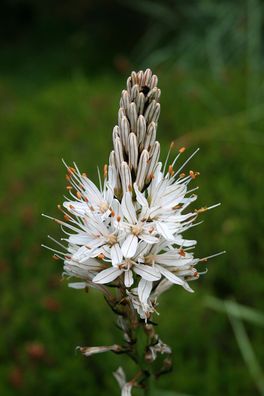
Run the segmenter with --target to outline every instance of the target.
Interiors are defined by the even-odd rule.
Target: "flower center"
[[[131,230],[132,230],[132,235],[133,233],[136,237],[137,236],[141,233],[142,229],[140,226],[136,225],[134,226],[133,226]]]
[[[112,234],[111,233],[108,237],[108,243],[111,247],[112,246],[118,242],[117,237],[116,235]]]
[[[101,213],[105,213],[109,208],[107,203],[105,202],[103,202],[99,207],[99,209]]]

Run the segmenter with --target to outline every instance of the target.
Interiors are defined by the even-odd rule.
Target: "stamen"
[[[108,173],[108,165],[106,164],[104,164],[103,170],[104,178],[106,178]]]
[[[169,172],[170,176],[173,176],[175,173],[173,169],[173,165],[169,165],[168,170],[168,174]]]
[[[197,148],[189,157],[177,171],[174,176],[174,177],[181,172],[181,171],[186,165],[195,155],[200,149],[201,148]],[[174,165],[176,159],[175,159],[172,165]]]
[[[195,212],[198,213],[202,213],[209,210],[217,207],[221,205],[221,203],[220,203],[207,207],[202,207],[198,209],[195,209]]]
[[[200,173],[195,171],[190,170],[189,175],[190,175],[192,179],[196,179],[195,178],[200,175]]]
[[[221,252],[205,257],[199,260],[201,262],[207,262],[209,258],[210,259],[226,253],[226,251],[221,251]]]
[[[164,175],[165,170],[167,166],[168,161],[171,153],[172,148],[174,147],[175,143],[172,141],[170,145],[168,153],[164,164],[164,168],[163,175]]]

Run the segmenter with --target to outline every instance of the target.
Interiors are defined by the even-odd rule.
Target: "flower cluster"
[[[65,235],[66,246],[59,242],[60,250],[54,250],[54,257],[64,259],[64,274],[82,279],[82,282],[70,284],[74,288],[96,287],[105,294],[109,293],[107,285],[122,285],[126,290],[126,297],[137,311],[140,317],[147,320],[155,310],[158,296],[173,284],[180,285],[187,291],[192,292],[188,282],[198,278],[199,274],[195,267],[200,260],[194,257],[192,250],[197,241],[184,239],[183,232],[195,225],[198,214],[208,208],[185,212],[189,205],[197,198],[189,188],[189,184],[199,173],[191,171],[187,174],[182,173],[183,168],[198,150],[197,150],[175,171],[175,164],[186,149],[180,148],[176,156],[168,167],[169,154],[164,165],[159,161],[160,145],[156,138],[157,124],[160,112],[160,90],[157,86],[158,78],[148,69],[144,72],[133,72],[127,81],[127,89],[122,91],[118,116],[118,123],[113,130],[113,150],[110,155],[109,166],[105,165],[102,180],[99,176],[99,188],[84,174],[80,172],[77,166],[71,167],[67,165],[67,173],[69,197],[60,208],[64,215],[64,221],[53,219],[61,225]]]

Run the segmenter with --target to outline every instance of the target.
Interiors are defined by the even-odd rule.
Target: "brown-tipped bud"
[[[136,102],[137,98],[139,94],[139,87],[137,84],[133,86],[131,90],[130,100]]]
[[[132,179],[130,170],[128,165],[124,160],[121,165],[120,172],[121,181],[123,192],[123,193],[128,192],[131,190],[132,183]]]
[[[143,85],[142,84],[143,74],[144,74],[142,70],[140,70],[137,74],[137,81],[139,86]]]
[[[130,100],[128,92],[125,90],[123,90],[121,95],[120,106],[121,107],[122,107],[127,110],[129,106],[130,102]]]
[[[152,89],[157,86],[158,82],[158,77],[155,75],[153,75],[151,79],[150,86],[151,90]]]
[[[141,92],[138,97],[136,102],[137,108],[138,115],[139,114],[143,114],[145,102],[145,97],[143,93]]]
[[[136,172],[137,167],[138,157],[138,143],[136,135],[134,133],[130,133],[129,138],[128,150],[129,164],[130,169],[134,169]]]
[[[144,114],[144,116],[146,120],[147,123],[150,123],[151,122],[153,118],[153,114],[155,110],[157,102],[154,99],[147,108]]]
[[[144,358],[147,363],[151,363],[155,360],[154,357],[153,352],[152,354],[151,350],[147,350],[145,353]]]
[[[119,170],[121,165],[124,159],[123,156],[123,151],[121,141],[122,140],[118,137],[116,137],[114,141],[114,146],[115,156],[117,167]]]
[[[149,91],[147,95],[147,98],[150,100],[156,99],[156,94],[158,90],[158,89],[159,88],[155,87]]]
[[[161,94],[161,90],[159,89],[156,90],[155,99],[158,103],[159,102]]]
[[[114,146],[114,142],[116,138],[116,137],[120,137],[120,131],[118,126],[115,126],[113,129],[112,136],[113,144]]]
[[[128,119],[125,117],[123,117],[121,121],[120,132],[121,141],[124,148],[127,153],[128,148],[128,144],[129,134],[130,131]]]
[[[132,82],[131,77],[130,75],[127,80],[127,90],[130,96],[132,86]]]
[[[134,102],[131,102],[128,109],[128,116],[130,121],[131,131],[134,132],[136,131],[137,113],[136,106]]]
[[[157,103],[152,117],[152,121],[156,122],[157,123],[160,113],[160,105],[161,104]]]
[[[116,165],[115,154],[114,150],[112,150],[109,156],[109,165],[113,167],[114,168],[116,168]]]
[[[137,83],[137,73],[134,71],[132,71],[131,75],[132,85],[138,84]]]
[[[119,107],[118,114],[118,124],[120,128],[122,118],[125,116],[126,116],[126,114],[124,110],[125,109],[121,107],[120,109]]]
[[[148,166],[149,156],[149,154],[147,150],[143,150],[140,157],[137,171],[136,182],[137,185],[139,190],[141,191],[143,189],[144,185],[144,183]]]
[[[137,135],[138,143],[140,144],[144,141],[146,133],[146,123],[145,119],[143,115],[141,115],[138,117],[137,124]]]
[[[151,81],[152,76],[152,72],[149,68],[145,70],[143,77],[142,84],[144,86],[148,86],[149,88]]]
[[[151,180],[151,176],[154,172],[159,159],[160,153],[160,143],[157,141],[156,141],[153,147],[153,151],[151,159],[149,165],[147,173],[147,182]]]
[[[153,122],[151,122],[148,127],[146,135],[144,144],[144,148],[147,150],[150,150],[154,143],[156,139],[156,124]]]

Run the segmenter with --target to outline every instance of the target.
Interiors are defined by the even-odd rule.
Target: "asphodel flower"
[[[74,288],[97,287],[109,298],[108,285],[122,285],[126,290],[126,296],[141,318],[148,319],[155,309],[159,295],[173,284],[181,286],[189,292],[193,291],[187,282],[199,278],[199,271],[195,270],[198,263],[207,259],[194,258],[193,250],[197,241],[185,239],[183,235],[185,231],[198,224],[196,221],[199,214],[216,206],[189,211],[189,205],[195,201],[197,197],[194,192],[197,188],[189,188],[190,182],[198,176],[198,172],[191,171],[183,173],[189,161],[198,151],[193,152],[177,169],[177,165],[185,150],[182,146],[169,164],[170,151],[164,164],[160,160],[160,144],[156,139],[157,126],[160,113],[160,90],[157,86],[158,79],[148,68],[146,71],[133,72],[127,81],[127,89],[122,91],[118,116],[118,124],[113,129],[113,149],[110,154],[109,164],[104,166],[103,177],[99,177],[99,188],[90,180],[85,173],[81,173],[76,164],[72,167],[66,165],[68,183],[69,197],[60,208],[64,215],[64,220],[57,220],[65,234],[64,243],[57,242],[59,246],[58,250],[53,249],[54,257],[62,259],[64,263],[64,274],[80,278],[82,282],[69,284]]]

